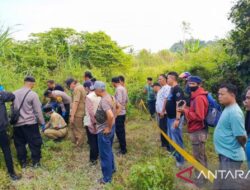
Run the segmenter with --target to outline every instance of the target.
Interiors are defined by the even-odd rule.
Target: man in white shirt
[[[167,99],[170,93],[171,89],[171,88],[167,83],[167,77],[163,74],[161,74],[158,79],[158,81],[161,86],[161,88],[157,94],[156,101],[156,108],[157,116],[159,119],[159,127],[167,134],[168,134],[167,127],[167,122],[166,107]],[[168,151],[170,151],[170,147],[168,142],[161,133],[161,139],[162,147],[166,147]]]

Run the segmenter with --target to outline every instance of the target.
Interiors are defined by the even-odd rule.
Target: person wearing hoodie
[[[188,107],[187,108],[185,100],[183,106],[177,109],[178,112],[184,113],[188,123],[188,131],[190,139],[192,144],[193,154],[194,158],[207,168],[207,158],[205,148],[205,144],[207,140],[208,134],[207,126],[205,124],[205,120],[208,110],[208,105],[209,107],[207,96],[208,92],[204,90],[201,86],[202,80],[199,76],[191,76],[188,78],[188,82],[189,88],[191,92],[190,107]],[[201,178],[197,183],[201,184],[204,182]],[[197,170],[195,174],[198,174]]]

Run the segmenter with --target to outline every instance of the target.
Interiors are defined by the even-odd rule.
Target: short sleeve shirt
[[[107,95],[103,97],[102,98],[99,105],[97,110],[102,110],[103,112],[101,113],[106,114],[106,111],[111,110],[115,116],[116,110],[116,103],[115,98],[109,95]],[[103,122],[105,123],[99,124],[97,122],[97,133],[99,133],[103,131],[103,129],[107,127],[107,121]],[[114,118],[113,124],[115,123],[115,119]]]
[[[161,113],[164,107],[164,101],[167,100],[168,97],[170,93],[171,87],[168,85],[166,85],[162,87],[161,88],[157,94],[156,103],[156,111],[157,113]]]
[[[152,101],[155,100],[155,94],[152,87],[150,85],[146,85],[144,89],[147,91],[147,99],[148,101]]]
[[[184,93],[180,86],[177,85],[177,86],[172,87],[169,95],[167,100],[166,109],[168,118],[172,118],[170,119],[176,118],[176,102],[182,100],[183,100],[184,96]]]
[[[120,115],[125,115],[126,113],[126,106],[128,102],[128,98],[127,91],[125,88],[126,87],[120,86],[119,85],[116,89],[115,98],[118,103],[122,106],[122,109]]]
[[[244,125],[244,115],[238,104],[234,104],[225,108],[216,127],[214,134],[214,143],[216,152],[229,158],[236,161],[243,161],[246,159],[244,150],[237,140],[237,136],[246,136],[246,131]]]

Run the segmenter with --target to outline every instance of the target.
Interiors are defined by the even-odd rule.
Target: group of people
[[[22,168],[27,168],[27,154],[26,145],[28,144],[31,154],[32,164],[34,168],[40,167],[42,138],[39,127],[45,136],[56,141],[61,141],[70,132],[72,142],[80,149],[86,141],[89,145],[90,154],[90,164],[96,165],[99,157],[103,176],[99,181],[102,185],[111,182],[113,174],[116,170],[112,147],[115,133],[120,145],[119,156],[127,153],[125,124],[126,118],[126,106],[128,102],[128,91],[125,86],[125,80],[123,76],[113,77],[111,81],[115,91],[114,97],[107,92],[105,83],[98,81],[88,71],[84,73],[83,85],[73,78],[66,79],[65,84],[71,95],[65,92],[65,88],[51,80],[47,81],[48,88],[44,94],[44,101],[50,99],[46,104],[41,104],[38,94],[32,90],[35,84],[35,78],[31,76],[24,77],[24,87],[12,93],[5,91],[3,87],[0,88],[0,141],[9,175],[14,180],[18,180],[21,176],[17,175],[14,169],[8,136],[6,132],[9,122],[5,102],[12,102],[12,110],[18,111],[18,119],[13,125],[13,138],[18,160]],[[160,128],[176,143],[184,149],[182,129],[186,121],[194,158],[207,168],[207,156],[205,147],[208,137],[208,125],[206,118],[210,108],[209,94],[203,87],[203,80],[198,76],[192,76],[188,71],[178,75],[175,71],[158,76],[158,82],[153,83],[153,79],[149,76],[144,91],[147,96],[148,109],[152,118],[156,118]],[[220,169],[224,170],[239,169],[246,158],[250,169],[250,87],[246,91],[244,105],[247,111],[245,120],[243,112],[236,101],[237,89],[233,84],[222,84],[218,91],[218,101],[224,107],[214,131],[214,143],[215,149],[219,156]],[[185,160],[169,143],[161,134],[161,146],[174,155],[177,167],[182,168]],[[197,185],[205,184],[205,179],[196,180]],[[184,87],[178,84],[179,79],[184,80]]]
[[[189,72],[185,72],[179,75],[175,72],[169,72],[167,75],[163,74],[158,77],[158,82],[153,83],[153,79],[150,77],[147,78],[147,84],[144,89],[144,93],[147,94],[147,103],[149,112],[152,118],[156,116],[160,128],[176,143],[181,147],[184,148],[182,128],[185,122],[187,123],[187,128],[193,152],[194,158],[206,167],[208,166],[205,146],[208,138],[208,125],[206,121],[206,118],[210,108],[209,94],[203,87],[203,80],[198,76],[192,76]],[[245,120],[243,112],[236,101],[237,93],[237,88],[232,84],[227,83],[220,86],[218,92],[218,99],[220,104],[224,108],[215,127],[215,130],[213,136],[214,147],[219,157],[219,170],[239,170],[243,162],[247,159],[249,170],[250,168],[250,88],[247,88],[243,104],[247,110]],[[171,146],[165,138],[161,134],[161,145],[175,156],[177,167],[182,168],[185,159],[177,152]],[[217,187],[222,188],[232,188],[232,183],[223,183],[221,180]],[[200,178],[195,181],[198,186],[205,184],[206,180],[204,178]],[[178,84],[179,79],[184,81],[184,87]],[[196,178],[198,174],[198,171],[196,171]]]
[[[123,155],[127,154],[125,125],[126,115],[126,106],[128,102],[128,94],[125,85],[125,80],[123,76],[114,77],[111,82],[115,90],[114,97],[107,92],[105,83],[97,80],[93,77],[91,72],[85,71],[83,78],[83,85],[73,78],[69,78],[64,82],[71,95],[68,95],[63,87],[52,80],[47,81],[48,88],[44,93],[44,100],[45,104],[41,104],[37,93],[32,90],[35,85],[35,78],[31,76],[24,77],[24,87],[12,93],[5,91],[2,86],[0,90],[0,144],[3,151],[5,160],[9,175],[12,180],[18,180],[22,177],[16,174],[13,164],[8,136],[6,132],[9,122],[5,102],[12,102],[11,111],[17,115],[17,120],[13,124],[13,138],[18,160],[22,168],[27,168],[27,154],[26,145],[28,144],[31,154],[32,166],[36,168],[41,166],[40,162],[41,158],[41,148],[43,141],[39,128],[46,137],[52,139],[56,142],[60,141],[70,134],[72,142],[76,145],[76,148],[82,148],[85,142],[89,144],[90,156],[90,161],[91,165],[96,165],[99,157],[103,176],[98,183],[105,184],[111,182],[113,173],[116,171],[114,157],[112,149],[113,140],[116,133],[120,146],[120,150],[117,155]]]

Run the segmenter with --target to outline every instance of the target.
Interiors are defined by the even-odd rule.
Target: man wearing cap
[[[14,92],[15,97],[14,106],[15,110],[19,109],[23,101],[23,104],[20,110],[20,116],[16,124],[14,124],[14,141],[15,147],[17,151],[17,156],[22,168],[25,168],[27,165],[27,155],[26,144],[28,144],[31,152],[32,163],[34,168],[36,168],[40,166],[42,140],[39,129],[39,123],[44,129],[45,123],[43,116],[41,107],[41,103],[37,94],[32,90],[35,84],[35,78],[29,76],[24,79],[24,87]],[[25,95],[27,97],[24,99]]]
[[[16,180],[20,179],[20,176],[17,176],[14,170],[13,162],[11,152],[9,140],[9,138],[6,131],[9,121],[8,122],[7,112],[5,104],[7,102],[13,102],[15,98],[14,94],[11,94],[13,93],[3,91],[3,89],[4,88],[0,89],[0,131],[0,144],[2,151],[4,155],[5,162],[8,170],[8,174],[9,174],[12,180]]]
[[[85,114],[84,121],[84,125],[86,128],[87,136],[90,149],[90,163],[96,166],[99,153],[98,148],[97,132],[96,127],[96,123],[95,114],[101,100],[101,97],[98,97],[94,91],[94,85],[93,87],[90,81],[85,81],[84,84],[85,89],[88,93],[87,97],[86,98]]]
[[[118,103],[122,106],[122,109],[119,115],[117,116],[115,124],[116,124],[116,134],[119,141],[120,147],[119,155],[120,154],[122,154],[123,155],[127,153],[126,142],[126,133],[125,129],[126,111],[126,106],[128,102],[128,97],[126,89],[120,84],[120,80],[119,77],[115,77],[113,78],[112,79],[112,83],[115,88],[115,98]]]
[[[79,148],[80,147],[83,145],[84,141],[84,137],[83,120],[85,113],[85,101],[87,93],[86,92],[83,86],[76,81],[75,79],[71,78],[70,78],[66,80],[66,84],[68,88],[72,91],[72,106],[70,116],[70,128],[72,133],[71,138],[72,138],[72,142],[76,144]]]
[[[189,88],[191,92],[191,98],[190,107],[186,107],[186,101],[183,106],[178,108],[177,111],[184,113],[186,118],[188,122],[188,130],[190,139],[192,144],[193,154],[193,155],[197,161],[198,161],[206,167],[207,167],[207,160],[205,148],[205,144],[207,140],[208,134],[208,130],[206,125],[205,124],[205,120],[208,110],[208,101],[207,96],[208,92],[204,90],[201,86],[202,80],[199,76],[191,76],[188,78],[188,82]],[[202,179],[197,183],[203,182]]]
[[[96,112],[95,116],[96,122],[96,129],[98,136],[98,143],[100,158],[103,177],[98,181],[102,184],[110,183],[112,180],[112,175],[115,171],[115,164],[114,157],[112,149],[113,142],[115,129],[115,119],[121,110],[121,106],[115,99],[115,98],[110,95],[106,92],[105,84],[104,83],[100,81],[96,81],[94,85],[95,92],[97,96],[101,97],[101,100]]]
[[[62,116],[67,124],[69,123],[69,121],[70,105],[72,101],[71,97],[64,92],[57,90],[51,91],[49,90],[44,93],[44,96],[50,98],[50,100],[48,104],[50,104],[50,102],[56,102],[58,104],[59,108],[57,112]]]

